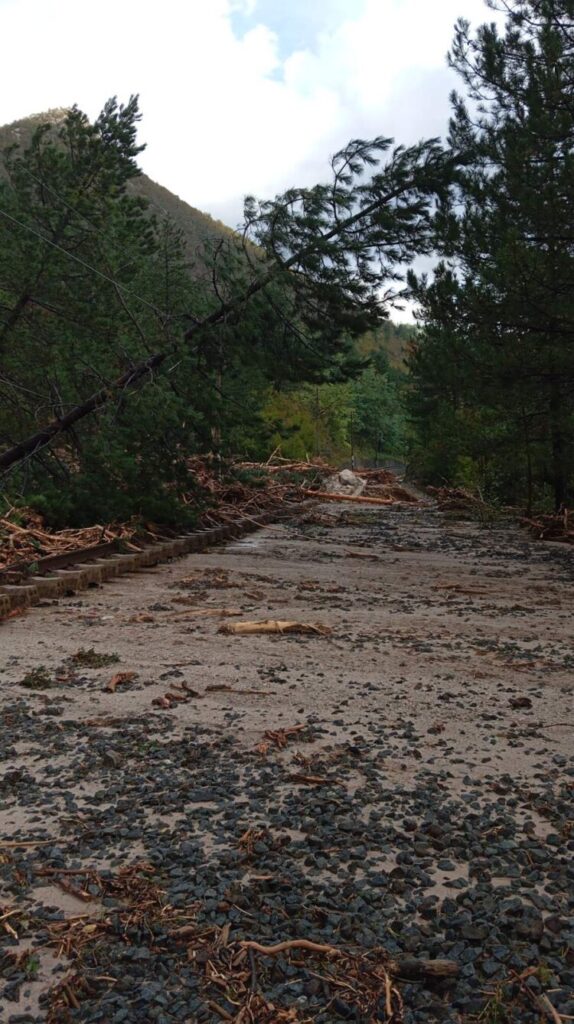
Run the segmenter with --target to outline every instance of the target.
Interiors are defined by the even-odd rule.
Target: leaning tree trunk
[[[559,382],[554,380],[551,386],[550,405],[550,418],[552,465],[552,473],[555,510],[559,511],[566,503],[568,486],[566,463],[566,442],[562,417],[562,396]]]

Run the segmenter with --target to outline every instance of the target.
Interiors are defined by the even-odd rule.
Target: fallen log
[[[222,625],[218,631],[219,633],[237,635],[268,634],[272,633],[287,634],[300,634],[328,636],[332,632],[330,627],[316,623],[304,623],[288,620],[265,620],[261,621],[249,621]]]
[[[353,502],[387,506],[396,503],[394,498],[379,498],[360,495],[346,495],[338,494],[322,491],[314,491],[303,487],[300,492],[306,496],[321,500],[331,500],[345,502]]]

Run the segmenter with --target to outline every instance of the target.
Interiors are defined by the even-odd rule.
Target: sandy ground
[[[323,509],[316,522],[268,526],[247,539],[184,558],[34,610],[0,627],[0,706],[24,695],[37,715],[45,714],[54,701],[69,719],[171,715],[182,728],[193,722],[230,731],[244,743],[256,743],[264,731],[312,720],[331,738],[341,729],[366,735],[372,722],[398,726],[408,720],[427,737],[421,753],[430,765],[461,757],[459,772],[494,761],[502,772],[527,772],[533,762],[574,753],[573,553],[559,545],[529,543],[519,531],[449,522],[431,509],[373,510]],[[219,632],[222,623],[277,618],[327,625],[334,632],[328,637],[274,636],[227,637]],[[119,655],[119,663],[108,668],[76,670],[77,680],[57,682],[50,690],[30,691],[17,683],[39,665],[61,676],[67,675],[67,660],[81,648]],[[197,693],[170,712],[152,707],[152,701],[183,681]],[[116,672],[137,672],[137,679],[110,694],[102,688]],[[529,697],[533,708],[514,710],[511,701],[519,696]],[[10,832],[10,820],[1,822],[3,836]],[[409,771],[408,756],[396,768]],[[24,749],[17,764],[27,764]],[[229,685],[234,691],[211,689]]]
[[[426,737],[420,752],[429,766],[450,767],[460,757],[460,774],[469,766],[497,764],[501,772],[528,772],[533,762],[571,753],[574,718],[573,554],[559,544],[534,544],[517,531],[449,522],[431,509],[365,510],[323,508],[318,523],[270,526],[238,542],[178,560],[37,609],[0,627],[0,707],[23,697],[37,714],[45,714],[55,702],[71,719],[170,715],[182,726],[198,723],[229,730],[246,745],[256,742],[264,731],[312,720],[331,738],[341,729],[367,734],[372,723],[394,725],[409,721]],[[38,665],[65,677],[67,660],[81,648],[119,656],[119,662],[108,668],[74,670],[78,677],[42,691],[29,691],[17,683]],[[330,626],[332,636],[224,636],[218,631],[223,621],[290,619]],[[169,711],[156,709],[151,701],[184,682],[199,694]],[[116,671],[137,672],[137,679],[109,693],[102,689]],[[512,699],[529,697],[533,707],[512,709]],[[407,748],[399,771],[412,768]],[[0,819],[4,836],[15,822]],[[231,686],[235,693],[210,687]],[[17,762],[27,763],[24,748]]]
[[[241,745],[252,749],[267,731],[310,723],[321,746],[355,739],[365,742],[384,727],[389,737],[388,777],[404,786],[422,770],[439,775],[456,794],[468,772],[489,784],[510,777],[518,793],[535,790],[542,778],[574,764],[573,553],[562,545],[534,543],[513,527],[486,528],[449,520],[430,507],[379,509],[342,505],[320,507],[295,524],[270,526],[242,540],[133,575],[35,609],[0,626],[0,713],[7,752],[0,764],[0,836],[4,842],[41,835],[57,837],[66,808],[52,798],[44,814],[36,801],[2,797],[2,777],[29,771],[40,786],[61,765],[10,730],[15,707],[59,730],[61,718],[104,730],[120,721],[173,719],[176,739],[197,724],[230,736]],[[229,636],[219,632],[222,623],[271,618],[330,626],[330,636]],[[93,648],[96,653],[118,655],[118,663],[95,669],[73,667],[74,653]],[[48,884],[34,892],[38,902],[77,914],[76,903]],[[27,672],[45,667],[53,684],[34,691],[20,685]],[[76,790],[77,804],[92,801],[100,783],[79,773]],[[138,673],[112,693],[103,689],[116,671]],[[184,699],[169,710],[152,702],[171,690]],[[544,832],[545,822],[534,815],[536,828]]]

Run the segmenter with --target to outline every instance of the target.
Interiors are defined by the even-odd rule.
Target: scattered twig
[[[341,952],[338,948],[331,945],[320,944],[310,940],[302,939],[292,939],[269,946],[265,946],[255,941],[247,940],[240,942],[240,947],[254,950],[270,957],[294,948],[303,948],[317,952],[329,954],[338,954]]]

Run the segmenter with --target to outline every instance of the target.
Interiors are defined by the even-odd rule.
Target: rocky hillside
[[[191,206],[177,196],[142,173],[139,177],[130,182],[128,187],[131,192],[147,199],[153,212],[162,218],[167,215],[182,230],[186,243],[191,266],[199,273],[201,261],[198,257],[205,239],[229,233],[230,229],[221,222]],[[56,127],[65,117],[67,112],[65,108],[55,108],[39,114],[35,114],[7,125],[0,127],[0,176],[3,170],[2,154],[6,148],[15,144],[25,150],[35,129],[42,124],[49,123]]]

